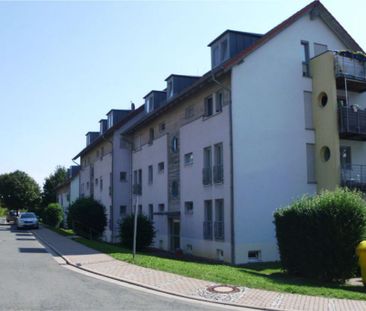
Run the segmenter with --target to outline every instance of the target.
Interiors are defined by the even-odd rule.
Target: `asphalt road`
[[[0,224],[0,310],[121,310],[223,310],[228,308],[218,307],[211,305],[193,302],[164,296],[123,286],[118,282],[112,283],[73,271],[56,261],[54,256],[47,252],[46,248],[36,240],[32,233],[25,231],[18,231],[10,226]]]

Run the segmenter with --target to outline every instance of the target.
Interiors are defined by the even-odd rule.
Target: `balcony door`
[[[169,222],[170,240],[170,247],[171,251],[175,252],[178,249],[180,249],[180,219],[173,218],[169,218]]]
[[[346,169],[350,169],[352,164],[351,157],[351,147],[347,146],[341,146],[340,149],[340,160],[341,168]]]

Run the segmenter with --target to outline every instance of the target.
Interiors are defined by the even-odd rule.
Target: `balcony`
[[[216,221],[214,224],[214,230],[215,240],[224,240],[224,222],[222,221]]]
[[[142,188],[141,184],[133,184],[132,191],[133,189],[133,194],[136,195],[141,195],[142,193]]]
[[[339,133],[341,138],[349,139],[353,140],[366,141],[366,111],[351,107],[348,106],[344,107],[339,107]]]
[[[223,172],[223,165],[217,165],[213,167],[213,171],[214,183],[219,184],[219,183],[223,183],[224,179]]]
[[[211,185],[212,183],[212,168],[210,167],[206,167],[208,168],[203,168],[203,174],[202,178],[203,185]]]
[[[213,236],[212,231],[212,222],[210,221],[204,221],[203,224],[203,238],[207,240],[212,240]]]
[[[343,187],[347,187],[351,189],[356,189],[361,191],[366,192],[366,165],[347,165],[341,168],[341,186]]]
[[[336,52],[335,57],[335,72],[337,83],[337,87],[343,89],[347,88],[348,91],[361,92],[366,91],[366,57],[363,55],[358,53],[354,53],[347,51],[340,52]]]

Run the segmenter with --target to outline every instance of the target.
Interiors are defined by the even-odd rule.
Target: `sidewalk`
[[[351,311],[366,310],[366,301],[351,300],[309,296],[268,291],[242,287],[238,287],[230,293],[230,287],[225,286],[213,288],[211,287],[219,285],[214,283],[182,276],[166,272],[149,269],[113,259],[112,257],[94,250],[45,228],[41,228],[33,232],[38,238],[52,248],[67,261],[67,263],[84,270],[125,282],[166,293],[187,298],[227,304],[231,305],[238,306],[271,310],[304,310],[335,311],[344,310]]]

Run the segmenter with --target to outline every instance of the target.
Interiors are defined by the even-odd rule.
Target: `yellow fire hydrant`
[[[364,286],[366,286],[366,241],[361,241],[358,245],[356,249],[356,253],[359,259],[359,265],[361,269],[361,273],[362,279]]]

